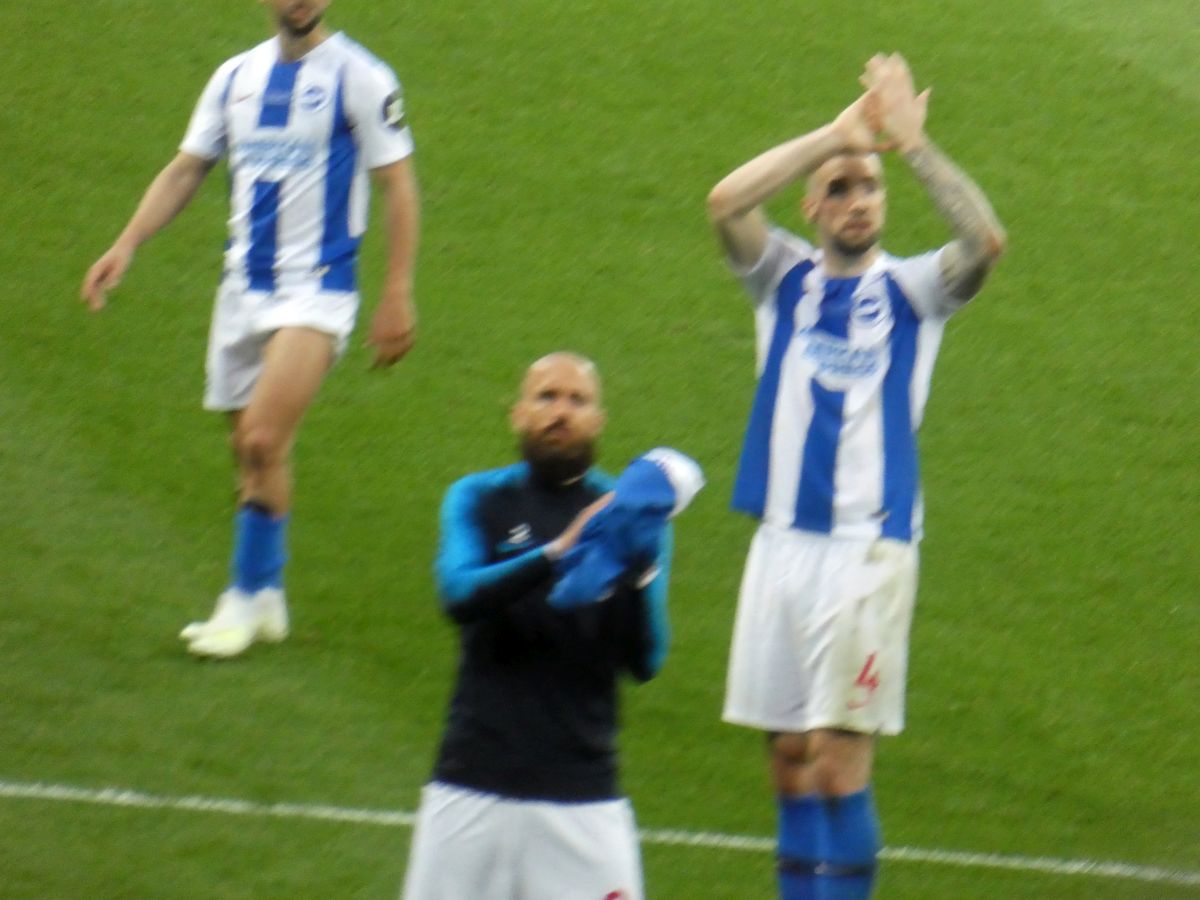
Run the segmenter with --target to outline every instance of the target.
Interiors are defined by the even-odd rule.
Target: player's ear
[[[516,434],[521,434],[525,429],[527,418],[527,414],[522,400],[518,399],[510,408],[509,419],[511,430]]]
[[[818,202],[811,193],[806,193],[802,199],[800,205],[801,211],[806,221],[810,223],[814,223],[816,218],[818,206]]]

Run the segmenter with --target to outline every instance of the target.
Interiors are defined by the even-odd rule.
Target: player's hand
[[[81,298],[92,312],[100,311],[105,305],[107,293],[118,285],[133,259],[133,252],[119,245],[113,245],[97,262],[93,264],[86,274],[81,289]]]
[[[890,137],[895,147],[903,152],[920,146],[925,140],[924,128],[931,89],[916,94],[911,72],[905,59],[898,52],[888,55],[878,54],[870,59],[860,80],[872,99],[868,111],[875,132],[884,132]]]
[[[548,547],[550,558],[555,559],[560,558],[575,546],[584,528],[591,519],[612,501],[614,494],[610,491],[599,498],[579,512],[563,532]]]
[[[874,91],[869,89],[841,113],[833,122],[833,127],[840,137],[845,151],[853,153],[881,153],[895,148],[894,142],[881,139],[880,133],[878,109],[879,99]]]
[[[400,360],[414,345],[416,334],[416,310],[411,298],[407,296],[385,297],[374,314],[366,344],[376,350],[371,368],[389,367]]]
[[[869,93],[865,93],[839,114],[833,122],[833,128],[840,137],[845,149],[850,152],[870,152],[876,148],[876,129],[872,127],[868,113],[874,101]]]

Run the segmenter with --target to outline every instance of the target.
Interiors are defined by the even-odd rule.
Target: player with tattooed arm
[[[723,178],[708,196],[708,213],[732,268],[752,298],[756,326],[758,381],[734,488],[733,507],[760,519],[744,571],[731,649],[724,719],[768,733],[772,782],[778,796],[779,889],[782,900],[864,900],[872,893],[880,835],[870,787],[876,736],[902,730],[909,629],[914,601],[922,520],[916,438],[945,321],[977,293],[1005,246],[1005,233],[980,189],[931,142],[925,130],[930,91],[917,94],[906,60],[895,54],[871,58],[861,79],[865,92],[830,123],[766,151]],[[893,257],[880,247],[887,198],[879,152],[894,152],[906,162],[952,231],[952,240],[938,250],[908,258]],[[778,192],[801,180],[807,183],[801,210],[817,235],[812,243],[769,223],[760,207]]]

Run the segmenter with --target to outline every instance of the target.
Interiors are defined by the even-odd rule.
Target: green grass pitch
[[[333,3],[329,19],[392,64],[405,84],[426,216],[418,279],[420,343],[398,369],[379,375],[357,344],[330,378],[301,435],[289,582],[295,636],[226,666],[187,659],[174,634],[223,587],[233,486],[222,422],[199,411],[203,351],[226,208],[219,173],[172,228],[143,248],[107,312],[90,318],[75,299],[83,272],[119,230],[146,184],[177,146],[196,96],[215,65],[266,35],[266,18],[252,0],[100,0],[2,4],[0,275],[0,781],[411,811],[430,764],[453,668],[453,635],[434,602],[430,572],[440,494],[455,476],[512,458],[504,412],[525,363],[562,346],[593,355],[605,375],[610,422],[601,457],[610,469],[657,443],[679,446],[704,463],[710,485],[679,525],[672,599],[675,645],[660,679],[626,695],[623,778],[644,827],[766,836],[774,829],[759,736],[718,723],[735,591],[752,526],[726,507],[752,384],[752,321],[704,222],[704,194],[719,177],[755,153],[825,121],[853,97],[861,62],[879,49],[905,52],[921,84],[934,84],[929,133],[984,186],[1009,231],[1012,248],[981,297],[949,325],[923,433],[928,528],[913,645],[908,731],[880,748],[877,789],[887,845],[1200,870],[1200,665],[1200,485],[1195,290],[1200,102],[1194,0],[1012,0],[1008,3],[660,0]],[[410,833],[403,828],[0,798],[0,898],[389,898],[398,892]],[[885,861],[877,895],[885,900],[1196,898],[1190,885]],[[645,851],[649,896],[663,900],[756,900],[773,896],[769,853],[650,845]],[[940,243],[947,234],[903,165],[890,160],[890,250],[908,254]],[[366,315],[380,279],[380,231],[365,246]],[[799,228],[794,192],[771,209],[780,222]]]

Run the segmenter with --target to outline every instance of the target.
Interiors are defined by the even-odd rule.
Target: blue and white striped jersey
[[[943,291],[937,251],[904,260],[882,253],[868,271],[857,277],[835,278],[825,275],[821,252],[786,230],[772,229],[764,256],[751,269],[737,272],[755,303],[758,382],[734,489],[733,507],[773,525],[842,537],[914,540],[921,536],[922,515],[916,435],[921,422],[945,320],[962,304]]]
[[[356,252],[366,225],[369,196],[368,170],[396,162],[412,153],[413,141],[404,116],[399,83],[391,70],[360,46],[338,32],[295,62],[282,61],[277,36],[226,62],[212,76],[199,101],[180,149],[205,159],[229,158],[231,210],[225,260],[226,272],[244,274],[251,290],[274,291],[277,287],[318,277],[323,291],[356,291]]]

